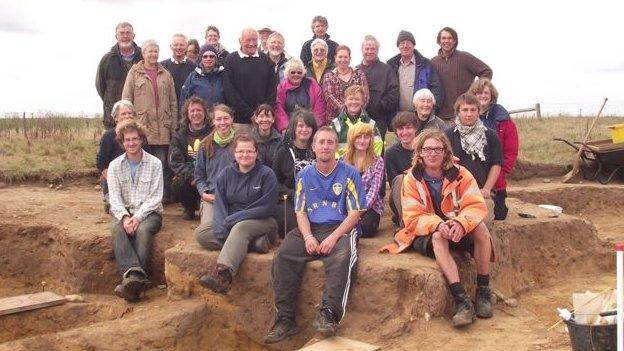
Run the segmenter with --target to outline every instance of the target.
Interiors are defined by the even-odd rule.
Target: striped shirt
[[[130,165],[125,153],[115,159],[109,164],[107,182],[108,182],[111,211],[114,217],[120,220],[125,216],[131,216],[137,219],[141,222],[152,212],[162,213],[163,180],[161,160],[142,150],[143,155],[133,180],[131,173]]]

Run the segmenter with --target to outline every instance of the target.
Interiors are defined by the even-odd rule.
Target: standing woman
[[[277,223],[272,216],[277,202],[277,183],[275,175],[270,168],[257,162],[257,144],[250,135],[243,134],[236,137],[232,144],[236,162],[227,166],[216,179],[216,197],[214,209],[214,224],[210,235],[217,241],[221,242],[223,246],[217,259],[217,263],[211,274],[204,275],[200,279],[201,285],[218,293],[225,294],[229,289],[232,279],[246,255],[249,248],[259,253],[267,253],[269,249],[269,243],[275,240],[277,229]]]
[[[519,144],[519,139],[516,126],[506,109],[497,103],[498,91],[488,78],[480,78],[471,85],[469,92],[476,96],[479,101],[479,112],[481,120],[487,128],[496,132],[501,145],[503,157],[503,162],[501,171],[493,189],[494,195],[493,199],[494,203],[494,219],[499,220],[503,220],[507,217],[508,209],[505,202],[507,196],[506,187],[506,176],[512,172],[517,159]]]
[[[209,250],[219,250],[222,246],[222,242],[215,240],[212,235],[213,219],[213,210],[215,199],[215,180],[222,170],[234,161],[234,157],[228,148],[231,143],[234,139],[235,133],[233,127],[233,110],[226,105],[220,104],[213,107],[212,115],[213,131],[203,140],[197,155],[194,173],[197,190],[201,198],[200,209],[200,224],[195,230],[195,238],[201,246]]]
[[[361,215],[360,222],[361,231],[360,236],[364,238],[371,237],[377,233],[381,216],[384,210],[383,199],[380,194],[381,187],[385,186],[384,181],[384,159],[380,156],[376,156],[373,147],[373,126],[369,124],[359,123],[349,129],[348,134],[348,141],[346,154],[342,157],[344,162],[355,167],[362,177],[362,182],[366,192],[366,206],[367,210]]]
[[[267,104],[261,104],[256,109],[251,118],[252,124],[251,135],[257,143],[258,151],[258,159],[260,163],[272,168],[276,152],[282,140],[282,135],[274,129],[275,115],[273,108]]]
[[[205,45],[201,50],[200,59],[194,71],[190,73],[182,87],[180,95],[180,110],[184,105],[187,99],[193,96],[197,96],[205,100],[209,108],[219,103],[224,103],[222,76],[223,67],[218,64],[217,49],[211,45]]]
[[[347,88],[353,85],[360,85],[363,89],[363,109],[367,106],[369,99],[369,93],[368,82],[365,73],[359,69],[350,67],[351,51],[346,45],[339,45],[336,50],[335,62],[336,66],[333,70],[325,74],[322,85],[325,98],[327,114],[327,119],[330,120],[336,118],[345,105],[345,97],[344,93]]]
[[[171,137],[177,128],[177,101],[173,78],[169,72],[158,62],[159,46],[155,40],[146,40],[142,46],[142,54],[144,59],[133,66],[130,70],[126,79],[121,98],[133,103],[137,117],[137,122],[144,126],[147,132],[147,139],[148,145],[145,150],[159,159],[162,163],[164,187],[163,198],[163,204],[172,203],[171,189],[172,175],[168,162],[168,150]]]
[[[279,132],[283,132],[286,128],[291,114],[298,108],[308,109],[313,113],[319,127],[326,125],[326,113],[325,102],[322,90],[318,83],[313,79],[306,76],[306,70],[302,63],[299,59],[293,58],[286,63],[286,79],[280,82],[277,88],[276,101],[276,128]]]
[[[182,204],[184,208],[183,219],[187,220],[191,220],[195,219],[195,212],[199,209],[200,197],[195,186],[196,184],[194,173],[197,156],[198,151],[201,145],[201,141],[211,132],[212,126],[209,118],[207,105],[205,101],[199,97],[193,96],[183,105],[182,112],[183,117],[180,127],[173,136],[170,144],[169,163],[174,176],[172,182],[172,190],[176,197]]]
[[[318,128],[314,116],[310,111],[303,109],[299,109],[293,113],[284,134],[284,139],[282,144],[278,149],[274,160],[273,169],[277,177],[279,194],[279,205],[277,209],[277,215],[279,231],[280,236],[283,238],[285,234],[297,226],[294,210],[295,180],[299,172],[308,165],[313,164],[315,159],[315,155],[311,146],[314,135]]]

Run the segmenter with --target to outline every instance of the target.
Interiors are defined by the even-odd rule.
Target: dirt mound
[[[513,171],[508,177],[509,180],[520,180],[532,178],[547,177],[562,176],[566,174],[568,170],[568,166],[564,165],[537,163],[524,160],[518,159]]]

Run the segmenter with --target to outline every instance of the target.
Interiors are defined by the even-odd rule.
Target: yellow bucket
[[[611,135],[613,143],[624,143],[624,124],[615,124],[607,127],[611,129]]]

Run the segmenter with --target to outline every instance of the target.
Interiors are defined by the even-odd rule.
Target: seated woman
[[[325,97],[327,114],[328,121],[337,117],[345,105],[345,90],[349,87],[355,85],[361,86],[362,90],[362,107],[367,106],[369,99],[369,90],[367,78],[364,72],[357,68],[352,68],[349,66],[351,57],[351,50],[345,45],[340,45],[336,48],[335,63],[337,67],[325,74],[322,85],[322,89]]]
[[[226,105],[220,104],[213,108],[212,116],[213,130],[202,142],[198,152],[195,167],[194,174],[197,190],[201,198],[200,209],[200,224],[195,230],[194,234],[196,239],[200,245],[209,250],[218,250],[223,246],[221,242],[212,239],[213,211],[215,199],[215,180],[221,171],[228,166],[234,161],[234,157],[228,148],[230,144],[234,139],[235,134],[233,126],[233,110]]]
[[[169,149],[169,156],[170,166],[173,173],[172,190],[175,197],[180,200],[184,208],[183,219],[188,220],[192,220],[196,218],[195,213],[199,208],[200,197],[195,186],[196,184],[194,173],[197,156],[202,140],[211,132],[212,128],[211,122],[209,119],[207,105],[205,101],[199,97],[193,96],[188,99],[182,107],[183,118],[179,128],[172,137]]]
[[[418,120],[417,134],[418,134],[425,129],[429,129],[434,128],[444,132],[449,126],[441,119],[434,114],[434,109],[436,102],[434,94],[428,88],[424,88],[418,90],[414,95],[413,102]]]
[[[294,210],[295,180],[299,172],[308,165],[313,164],[315,159],[315,155],[311,147],[313,136],[318,129],[315,118],[311,112],[303,109],[299,109],[293,113],[285,132],[283,142],[278,149],[274,160],[273,169],[277,177],[279,194],[279,205],[276,211],[279,228],[279,234],[283,238],[285,234],[297,226]]]
[[[380,194],[381,187],[385,186],[384,181],[384,159],[380,156],[375,156],[373,149],[373,127],[369,124],[358,123],[351,127],[348,133],[348,139],[347,150],[342,160],[346,163],[355,167],[362,177],[362,182],[366,192],[366,206],[367,210],[361,215],[360,220],[361,237],[365,238],[374,236],[378,231],[380,219],[384,209],[383,199]]]
[[[275,115],[273,108],[267,104],[261,104],[256,109],[251,118],[252,124],[251,135],[258,145],[258,158],[262,164],[272,168],[275,154],[282,140],[282,135],[277,132],[274,127]]]
[[[468,91],[479,99],[479,112],[481,120],[487,128],[496,132],[500,142],[503,156],[503,162],[501,171],[497,180],[493,188],[494,214],[494,220],[502,220],[506,219],[508,211],[505,201],[507,196],[506,189],[506,176],[512,172],[517,159],[519,144],[519,140],[516,126],[506,109],[497,103],[498,91],[488,78],[480,78],[473,83]]]
[[[187,99],[193,96],[198,96],[207,102],[208,109],[217,104],[224,102],[222,77],[223,67],[218,64],[217,49],[212,45],[204,45],[201,49],[197,66],[194,72],[191,72],[184,83],[180,92],[180,98],[179,105],[181,109]]]
[[[107,181],[108,171],[108,167],[111,161],[124,153],[122,146],[115,140],[116,136],[115,128],[112,128],[105,131],[101,138],[98,152],[96,158],[96,165],[101,174],[100,179],[100,183],[103,194],[104,210],[105,214],[110,212],[109,194]],[[120,100],[114,104],[111,112],[111,116],[117,125],[121,123],[121,122],[134,119],[136,115],[132,102],[125,100]],[[145,147],[146,140],[144,140],[144,145]]]
[[[276,128],[279,132],[283,132],[286,128],[291,115],[297,108],[304,108],[309,110],[314,114],[318,127],[326,125],[326,119],[325,102],[322,90],[318,83],[314,79],[305,76],[306,70],[302,62],[298,59],[292,57],[285,65],[286,79],[281,82],[277,88],[276,103]]]
[[[364,89],[358,85],[352,85],[347,88],[344,93],[345,99],[345,105],[339,116],[332,120],[330,124],[331,128],[335,130],[338,135],[340,145],[337,153],[340,157],[346,152],[347,136],[350,127],[359,122],[372,125],[374,130],[373,147],[376,155],[380,156],[383,149],[383,141],[380,133],[375,124],[375,120],[371,119],[363,108],[364,104],[363,100],[364,94]]]
[[[277,230],[277,224],[273,216],[277,199],[277,181],[274,173],[270,168],[257,162],[257,144],[250,135],[243,134],[236,137],[232,144],[236,162],[226,167],[216,179],[216,197],[214,211],[213,227],[210,236],[223,245],[215,267],[211,274],[204,275],[200,279],[200,284],[218,293],[225,294],[229,289],[232,279],[246,255],[249,247],[260,253],[267,253],[269,249],[269,242],[274,240]]]

